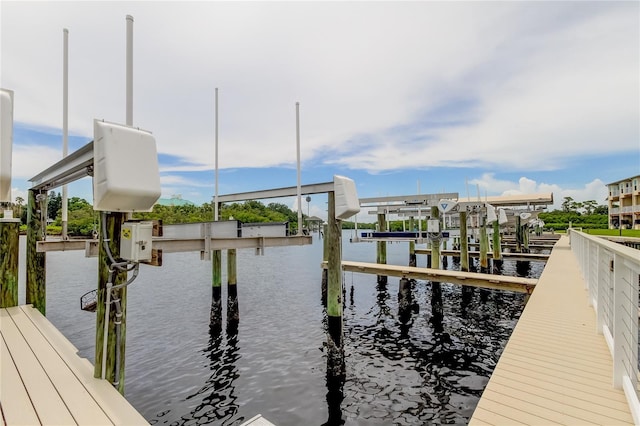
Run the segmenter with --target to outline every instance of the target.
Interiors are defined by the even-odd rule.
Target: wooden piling
[[[344,355],[342,340],[343,328],[342,320],[343,310],[343,295],[341,275],[341,236],[340,221],[335,218],[335,192],[328,192],[328,222],[326,238],[328,241],[328,275],[327,298],[327,327],[328,331],[327,340],[327,376],[330,378],[343,378],[345,374]]]
[[[442,260],[441,265],[442,265],[442,269],[447,269],[448,267],[448,256],[447,256],[443,254],[442,256]],[[447,239],[444,239],[442,242],[442,250],[447,250]]]
[[[479,219],[479,227],[480,249],[480,273],[489,273],[488,249],[489,243],[487,230],[486,223],[486,218],[485,209],[482,209]],[[481,289],[479,293],[481,302],[486,302],[489,295],[489,291],[485,289]]]
[[[12,307],[18,305],[18,276],[19,242],[19,233],[20,219],[14,219],[4,218],[0,220],[0,308]]]
[[[460,269],[464,272],[469,272],[469,251],[467,227],[467,213],[466,209],[462,209],[459,213],[460,217]],[[471,301],[474,292],[474,288],[470,286],[462,285],[462,292],[461,305],[464,312]]]
[[[417,260],[415,252],[415,242],[416,241],[412,240],[409,243],[409,266],[413,267],[417,266]],[[409,226],[410,232],[414,232],[414,219],[412,215],[409,219]]]
[[[500,225],[497,219],[493,224],[493,258],[492,262],[494,270],[501,270],[502,266],[502,251],[500,229]]]
[[[236,249],[228,249],[227,252],[227,322],[227,328],[237,328],[239,321],[239,307],[237,293],[237,253]]]
[[[398,310],[399,314],[398,316],[402,324],[406,324],[410,320],[411,314],[412,301],[411,284],[411,280],[404,277],[399,280],[398,301]]]
[[[443,321],[443,310],[442,291],[440,282],[431,281],[432,297],[431,296],[432,319],[432,324],[434,327],[434,332],[439,333],[443,332],[442,319]],[[432,249],[431,268],[436,269],[440,269],[440,235],[432,239]],[[439,215],[439,210],[437,206],[431,206],[431,219],[435,219],[440,220]]]
[[[516,233],[515,237],[516,241],[516,252],[521,253],[522,253],[522,246],[523,242],[522,233],[521,219],[519,215],[516,215],[516,219],[515,230]]]
[[[479,227],[480,249],[480,273],[487,273],[489,268],[488,267],[488,238],[486,226],[486,217],[483,213],[479,221]]]
[[[327,293],[328,273],[328,269],[323,269],[321,279],[321,294],[322,304],[326,309],[327,303]],[[327,232],[328,234],[328,225],[324,224],[323,227],[323,232],[324,236],[323,241],[323,261],[326,262],[328,261],[328,249],[329,251]]]
[[[212,250],[212,297],[210,317],[210,330],[217,331],[221,330],[222,324],[222,308],[221,293],[222,271],[222,254],[221,250]]]
[[[102,368],[107,286],[110,276],[110,261],[104,245],[106,239],[112,255],[115,260],[119,260],[121,233],[122,226],[127,214],[118,212],[101,215],[100,221],[102,230],[102,220],[106,217],[106,236],[100,231],[98,262],[98,284],[96,314],[96,333],[94,377],[100,378],[102,374]],[[127,292],[126,287],[112,291],[111,300],[120,299],[121,318],[117,318],[117,311],[111,305],[109,311],[106,366],[105,379],[112,383],[117,380],[117,390],[124,395],[126,324]],[[125,283],[127,279],[127,272],[119,271],[114,276],[112,284],[114,286]],[[116,320],[121,322],[120,329],[121,340],[118,344],[116,337]],[[116,375],[116,356],[119,360],[118,373]]]
[[[386,255],[386,241],[377,241],[377,264],[387,264]],[[378,214],[378,229],[381,233],[387,231],[386,220],[385,214]],[[388,279],[387,276],[378,275],[377,278],[377,282],[380,284],[386,284]]]
[[[468,236],[467,233],[467,210],[463,210],[459,212],[460,218],[460,265],[461,271],[468,272],[469,270]]]
[[[47,196],[46,191],[40,192],[28,190],[27,223],[26,272],[26,303],[31,304],[44,315],[46,311],[46,257],[44,252],[38,253],[36,249],[38,241],[42,241],[45,239],[46,229],[43,224],[47,222],[42,220],[41,213],[46,217],[46,212]]]

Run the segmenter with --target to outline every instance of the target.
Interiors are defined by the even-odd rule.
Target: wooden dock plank
[[[0,371],[2,372],[0,383],[0,397],[3,421],[10,425],[38,425],[40,422],[15,364],[7,347],[4,338],[0,338]]]
[[[143,425],[148,423],[107,381],[93,378],[93,367],[89,361],[77,355],[77,350],[40,312],[29,305],[0,309],[0,331],[9,356],[2,356],[2,384],[0,396],[0,405],[7,424],[41,424],[126,425]],[[38,416],[34,423],[32,417],[23,422],[18,416],[29,416],[29,409],[24,407],[25,402],[31,405],[31,412]],[[5,377],[10,377],[14,373],[12,380]]]
[[[77,379],[73,372],[27,316],[23,312],[21,308],[15,307],[6,309],[13,321],[28,344],[31,350],[44,370],[72,416],[77,424],[99,424],[108,425],[112,423],[102,410],[100,406]]]
[[[542,388],[548,388],[552,389],[556,386],[564,387],[568,392],[574,392],[582,390],[586,387],[602,386],[602,381],[594,381],[590,379],[573,375],[566,372],[549,370],[546,366],[541,368],[537,368],[530,366],[526,363],[518,365],[508,361],[502,364],[500,370],[492,373],[498,377],[503,375],[507,377],[515,376],[524,383],[535,384]],[[613,388],[609,389],[604,388],[598,396],[614,401],[626,401],[623,395]]]
[[[40,421],[44,424],[55,424],[66,425],[77,424],[43,368],[34,368],[40,365],[36,357],[6,310],[0,310],[0,329],[12,359],[18,370],[22,381]],[[5,407],[3,402],[3,408],[9,411],[10,407]]]
[[[579,406],[584,411],[595,411],[599,414],[606,415],[611,418],[624,420],[626,418],[619,413],[627,409],[627,404],[626,400],[618,400],[606,398],[601,395],[597,395],[582,389],[571,389],[569,393],[575,402],[575,406]],[[561,401],[567,394],[567,388],[559,385],[549,385],[548,383],[523,380],[522,377],[509,375],[498,374],[493,381],[508,388],[512,388],[532,394],[544,394],[546,398],[552,399],[554,401]]]
[[[599,424],[603,425],[624,424],[634,424],[623,390],[612,387],[612,360],[603,336],[596,333],[595,313],[588,303],[588,299],[576,260],[568,245],[568,238],[562,237],[554,248],[545,268],[531,297],[520,318],[471,419],[470,424]],[[546,419],[535,422],[531,415]]]
[[[77,378],[96,401],[98,401],[103,411],[114,424],[121,425],[136,425],[149,424],[142,415],[135,410],[127,400],[118,393],[116,389],[105,380],[93,378],[93,365],[87,360],[77,355],[77,350],[52,323],[47,320],[38,310],[29,305],[24,305],[19,307],[39,329],[64,360],[69,368],[73,371]]]

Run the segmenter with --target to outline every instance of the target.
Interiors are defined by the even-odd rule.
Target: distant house
[[[640,175],[636,175],[628,178],[607,184],[609,194],[608,199],[609,223],[609,228],[636,229],[640,229]]]
[[[183,199],[181,195],[179,194],[175,194],[177,195],[174,195],[170,198],[159,198],[157,202],[155,203],[157,204],[165,206],[179,206],[194,205],[196,204],[188,200]]]

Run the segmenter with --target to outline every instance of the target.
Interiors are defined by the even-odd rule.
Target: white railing
[[[589,300],[596,312],[596,331],[604,335],[613,359],[613,387],[623,388],[636,425],[640,424],[640,403],[638,397],[638,297],[640,274],[640,251],[635,249],[572,229],[569,234],[572,250],[576,256],[589,294]]]

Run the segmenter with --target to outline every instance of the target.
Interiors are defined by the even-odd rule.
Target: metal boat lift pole
[[[63,30],[63,130],[63,158],[66,158],[68,154],[68,39],[69,31],[65,27]],[[68,240],[68,198],[67,185],[65,184],[62,188],[62,211],[61,215],[62,225],[62,240]]]
[[[299,236],[302,235],[302,218],[301,195],[301,171],[300,148],[300,135],[299,112],[299,102],[296,102],[296,141],[297,163],[297,203],[298,207],[297,211],[298,223],[297,235]]]

